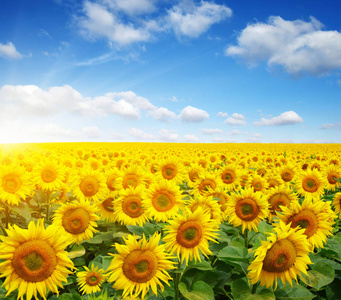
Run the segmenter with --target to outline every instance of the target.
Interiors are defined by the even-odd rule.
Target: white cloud
[[[237,113],[233,113],[232,116],[227,118],[224,122],[226,124],[238,126],[247,124],[246,123],[245,118],[242,114]]]
[[[311,16],[309,23],[300,20],[290,21],[285,20],[278,16],[271,16],[267,23],[257,23],[248,25],[241,33],[238,38],[238,46],[229,46],[226,51],[226,55],[241,57],[245,62],[251,66],[255,66],[262,61],[266,61],[269,67],[278,65],[283,67],[289,74],[296,75],[307,73],[317,75],[322,75],[341,68],[341,33],[337,31],[322,31],[323,24]]]
[[[147,13],[151,13],[155,11],[156,9],[155,5],[154,4],[155,0],[104,0],[103,3],[105,3],[110,7],[116,10],[120,10],[129,15],[139,15]]]
[[[205,128],[201,129],[201,132],[204,134],[213,135],[211,134],[223,133],[223,130],[219,129],[220,128],[210,129],[203,129]]]
[[[321,129],[327,130],[328,129],[337,129],[341,128],[341,122],[335,122],[337,123],[333,123],[323,124],[321,127]]]
[[[138,29],[131,23],[125,24],[119,19],[118,14],[109,7],[87,1],[86,1],[83,8],[84,16],[79,18],[79,26],[84,37],[89,38],[106,38],[110,41],[118,45],[127,45],[138,42],[145,42],[150,40],[151,36],[150,32],[151,28],[149,23],[142,24]]]
[[[85,127],[83,128],[83,132],[88,139],[96,139],[102,136],[101,132],[99,128],[94,126],[88,126],[90,127]]]
[[[170,111],[166,108],[162,107],[159,107],[159,108],[152,110],[148,112],[148,115],[152,116],[153,119],[163,122],[171,122],[171,120],[176,118],[176,114],[174,112]]]
[[[288,112],[284,112],[278,116],[270,118],[270,119],[261,118],[260,121],[254,122],[255,127],[256,126],[273,126],[286,125],[290,125],[300,123],[304,122],[303,121],[303,120],[296,112],[292,111],[286,111]]]
[[[179,136],[178,135],[174,130],[160,129],[158,133],[158,138],[163,141],[174,141],[172,142],[178,141]]]
[[[184,136],[184,137],[185,142],[191,142],[195,143],[200,141],[200,139],[196,136],[193,134],[188,134]]]
[[[227,135],[240,135],[241,134],[240,130],[234,129],[236,130],[232,130],[229,132],[227,132]]]
[[[205,111],[201,109],[196,108],[191,106],[186,106],[180,113],[179,118],[181,121],[188,122],[201,122],[208,118],[209,118],[209,114]]]
[[[111,139],[116,140],[122,140],[124,138],[123,134],[116,132],[111,132],[110,137]]]
[[[14,59],[18,59],[22,58],[22,56],[16,49],[16,48],[12,42],[8,42],[7,44],[1,44],[0,42],[0,57],[2,57]]]
[[[192,1],[184,1],[179,4],[168,11],[168,15],[167,19],[168,25],[173,29],[177,36],[185,36],[189,37],[194,38],[199,36],[208,30],[213,24],[218,23],[232,15],[232,10],[224,5],[220,5],[205,1],[201,1],[197,7]]]
[[[155,136],[151,134],[147,133],[146,133],[140,129],[134,128],[132,128],[127,131],[127,132],[129,135],[133,137],[137,140],[155,140]]]
[[[217,116],[222,117],[228,117],[228,113],[224,112],[219,112],[218,111]]]

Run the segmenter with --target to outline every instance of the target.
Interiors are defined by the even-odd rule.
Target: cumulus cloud
[[[134,137],[135,140],[155,140],[155,136],[151,134],[147,133],[146,133],[140,129],[134,128],[132,128],[127,131],[127,132],[130,136]]]
[[[224,122],[226,124],[238,126],[247,124],[246,123],[245,118],[242,114],[237,113],[233,113],[232,116],[227,118]]]
[[[195,5],[193,1],[185,1],[187,2],[182,2],[174,7],[168,11],[167,21],[168,25],[172,28],[177,36],[184,36],[194,38],[199,36],[208,30],[212,25],[232,16],[232,10],[226,6],[220,5],[205,1],[201,1],[199,5]]]
[[[178,135],[174,130],[160,129],[158,133],[158,138],[163,141],[171,141],[173,142],[178,141],[179,136]]]
[[[312,17],[310,18],[310,22],[305,22],[301,20],[288,21],[278,16],[271,16],[266,23],[257,22],[253,24],[249,24],[239,35],[237,40],[238,46],[229,46],[226,51],[226,55],[240,57],[250,66],[254,66],[263,61],[266,61],[269,67],[276,66],[282,66],[289,74],[296,75],[307,73],[315,75],[323,75],[341,68],[341,33],[338,31],[330,31],[322,30],[323,26],[319,21]]]
[[[83,132],[88,139],[96,139],[102,136],[101,132],[99,128],[95,126],[88,126],[90,127],[85,127],[83,128]]]
[[[176,114],[168,109],[163,107],[158,107],[160,108],[157,108],[148,112],[149,115],[152,116],[153,119],[163,122],[171,122],[171,120],[176,118]]]
[[[121,11],[129,15],[138,15],[155,12],[154,11],[156,10],[155,4],[156,0],[104,0],[103,3],[105,3],[110,7],[118,11]]]
[[[341,122],[337,122],[335,123],[331,123],[323,124],[321,127],[321,129],[327,130],[328,129],[337,129],[341,128]]]
[[[192,134],[188,134],[184,136],[185,143],[186,142],[192,142],[190,143],[194,142],[192,143],[200,142],[200,140],[196,135]]]
[[[228,117],[228,113],[224,112],[219,112],[218,111],[217,116],[222,117]]]
[[[219,129],[220,128],[210,129],[203,129],[205,128],[201,129],[201,132],[204,134],[210,135],[219,133],[223,133],[223,130]]]
[[[22,56],[16,49],[16,48],[12,42],[8,42],[7,44],[1,44],[0,42],[0,57],[15,59],[19,59],[23,57]]]
[[[288,112],[284,112],[278,116],[270,118],[271,119],[261,118],[260,121],[254,122],[255,127],[256,126],[274,126],[287,125],[291,125],[304,122],[303,121],[303,120],[296,112],[292,111],[286,111]]]
[[[188,122],[201,122],[208,118],[209,118],[209,114],[205,111],[201,109],[196,108],[191,106],[186,106],[180,113],[179,118],[181,121]]]

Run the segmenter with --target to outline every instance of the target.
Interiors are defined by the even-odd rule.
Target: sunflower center
[[[107,178],[106,183],[109,190],[114,191],[116,190],[114,186],[115,181],[117,177],[116,175],[109,175]]]
[[[165,190],[162,191],[159,191],[159,193],[157,195],[153,197],[152,202],[153,206],[156,210],[161,212],[168,211],[175,206],[175,199],[174,195]]]
[[[13,194],[17,192],[20,188],[22,184],[22,183],[19,177],[13,174],[7,174],[9,175],[5,175],[2,179],[2,184],[3,188],[7,193],[11,193]]]
[[[176,237],[178,244],[186,248],[193,248],[199,244],[201,240],[202,236],[202,228],[200,223],[196,221],[188,221],[186,222],[181,224],[181,225],[178,229],[177,233],[177,237]]]
[[[137,175],[133,174],[129,174],[124,176],[122,184],[123,188],[126,189],[130,187],[135,188],[137,187],[139,183],[139,179]]]
[[[255,182],[253,183],[254,191],[261,191],[262,187],[262,184],[259,182]]]
[[[281,239],[274,243],[271,248],[267,251],[266,255],[263,261],[263,270],[274,273],[284,272],[290,269],[293,265],[296,259],[296,249],[294,245],[290,240],[286,239]]]
[[[196,181],[199,177],[198,171],[194,170],[191,170],[189,173],[189,178],[192,182]]]
[[[97,179],[93,176],[90,175],[86,176],[82,179],[80,185],[79,183],[79,187],[81,191],[85,196],[90,197],[95,195],[99,190],[99,183]]]
[[[23,243],[16,248],[13,256],[12,265],[15,272],[19,277],[26,281],[31,282],[39,282],[44,280],[48,278],[54,271],[57,264],[57,260],[55,252],[53,248],[46,241],[40,240],[32,240]]]
[[[86,278],[86,283],[90,286],[96,286],[100,283],[101,279],[99,275],[96,273],[92,272],[88,274]]]
[[[223,173],[221,176],[222,181],[226,184],[230,184],[234,182],[235,180],[234,172],[230,170],[228,170],[224,172]]]
[[[177,174],[178,173],[177,168],[176,166],[172,164],[169,164],[167,165],[162,168],[162,174],[164,178],[170,180],[174,178]]]
[[[258,216],[260,211],[258,206],[254,200],[250,199],[241,199],[243,200],[238,201],[236,205],[235,211],[237,216],[244,221],[251,221],[253,220]]]
[[[315,179],[313,178],[308,178],[304,180],[303,179],[303,183],[302,186],[304,190],[308,192],[312,192],[312,193],[317,191],[319,186]]]
[[[336,172],[332,172],[328,174],[327,178],[329,183],[332,184],[336,184],[337,182],[336,178],[337,179],[339,177],[337,173]]]
[[[292,222],[291,225],[292,228],[299,226],[305,230],[304,234],[309,238],[315,234],[319,227],[319,225],[318,220],[314,212],[310,210],[305,209],[290,217],[287,222],[288,223]]]
[[[110,197],[108,198],[104,201],[102,202],[102,206],[104,209],[105,210],[109,212],[113,212],[113,201],[114,199]]]
[[[147,282],[153,278],[156,273],[158,269],[158,260],[156,256],[152,251],[146,250],[145,251],[141,250],[134,250],[128,254],[124,261],[123,266],[123,272],[126,277],[132,281],[139,283],[143,283]]]
[[[43,170],[41,173],[41,177],[44,182],[49,183],[53,182],[55,179],[56,181],[57,175],[54,171],[50,170]]]
[[[208,179],[204,179],[200,184],[198,188],[201,193],[209,191],[209,189],[215,190],[216,186],[216,183],[212,180]]]
[[[64,214],[62,218],[62,224],[65,230],[70,233],[73,234],[80,234],[82,233],[88,228],[90,219],[89,213],[84,209],[80,207],[73,209],[67,210]]]
[[[282,206],[288,206],[290,202],[290,201],[289,197],[285,194],[280,193],[276,193],[269,198],[268,201],[270,203],[272,212],[277,211],[281,211],[283,210],[279,207]]]
[[[123,201],[122,202],[122,209],[124,213],[132,218],[137,218],[143,214],[144,213],[144,209],[142,207],[142,202],[140,197],[136,195],[130,195],[126,197],[125,197]]]
[[[290,182],[294,176],[294,173],[290,170],[284,170],[281,174],[281,176],[282,180],[286,182]]]

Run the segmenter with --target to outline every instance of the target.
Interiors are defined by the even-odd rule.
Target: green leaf
[[[179,285],[179,289],[181,293],[186,299],[193,300],[214,300],[214,293],[212,287],[210,286],[206,283],[202,281],[197,281],[193,286],[193,287],[192,291],[188,291],[186,286],[182,281]]]
[[[300,285],[297,285],[293,287],[289,286],[286,286],[282,288],[275,291],[276,300],[310,300],[316,297],[310,291],[304,287]]]
[[[108,270],[107,269],[109,266],[113,258],[112,256],[103,256],[102,259],[102,266],[104,270]]]
[[[211,270],[213,269],[210,263],[206,261],[201,261],[187,267],[185,271],[185,272],[191,269],[195,269],[202,270],[206,271]]]
[[[248,252],[246,248],[244,247],[232,246],[228,246],[224,248],[218,253],[218,258],[225,262],[234,261],[243,262],[247,262],[249,261]]]
[[[86,252],[85,248],[81,245],[74,245],[71,249],[68,255],[69,258],[72,259],[74,258],[83,256]]]
[[[331,265],[325,262],[320,261],[313,265],[313,269],[308,271],[308,276],[307,276],[303,274],[303,278],[302,279],[304,283],[318,290],[322,288],[321,287],[325,286],[329,284],[334,280],[335,276],[335,271]]]
[[[152,224],[148,223],[146,223],[143,227],[135,225],[127,225],[127,227],[130,232],[135,234],[141,236],[144,234],[147,237],[152,236],[157,230],[156,226]]]
[[[250,295],[251,294],[250,289],[247,283],[244,279],[240,279],[233,281],[231,285],[231,291],[234,299],[236,300],[243,299]]]

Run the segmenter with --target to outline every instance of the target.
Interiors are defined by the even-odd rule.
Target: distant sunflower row
[[[308,253],[322,247],[332,232],[333,226],[341,208],[341,150],[337,147],[326,148],[303,145],[265,145],[253,149],[248,145],[224,149],[222,145],[200,147],[181,145],[172,148],[167,144],[123,144],[112,149],[112,145],[103,143],[90,147],[81,144],[67,145],[29,145],[23,149],[2,149],[0,157],[0,196],[5,216],[11,208],[27,202],[31,207],[37,200],[36,194],[45,194],[47,212],[41,216],[48,220],[52,209],[52,224],[45,228],[42,221],[28,223],[27,229],[9,225],[6,231],[8,236],[1,236],[0,251],[0,277],[6,277],[4,285],[9,294],[18,287],[18,297],[37,298],[38,293],[45,299],[47,289],[58,294],[58,289],[75,268],[65,249],[69,244],[77,244],[93,239],[99,220],[126,225],[144,226],[147,222],[164,223],[164,230],[149,238],[130,235],[124,239],[125,244],[115,244],[116,252],[107,271],[84,266],[85,271],[77,272],[80,288],[83,293],[97,292],[104,281],[112,282],[115,289],[123,290],[123,296],[144,297],[150,289],[157,295],[158,285],[162,290],[171,278],[167,270],[174,270],[176,259],[180,262],[201,261],[201,254],[207,257],[212,254],[209,248],[211,242],[218,242],[220,224],[225,222],[241,229],[241,233],[258,230],[259,223],[264,219],[275,229],[254,253],[254,259],[250,265],[248,276],[253,285],[258,282],[265,286],[277,285],[277,279],[290,283],[307,270],[310,261]],[[327,193],[334,193],[333,201],[327,201],[322,197]]]

